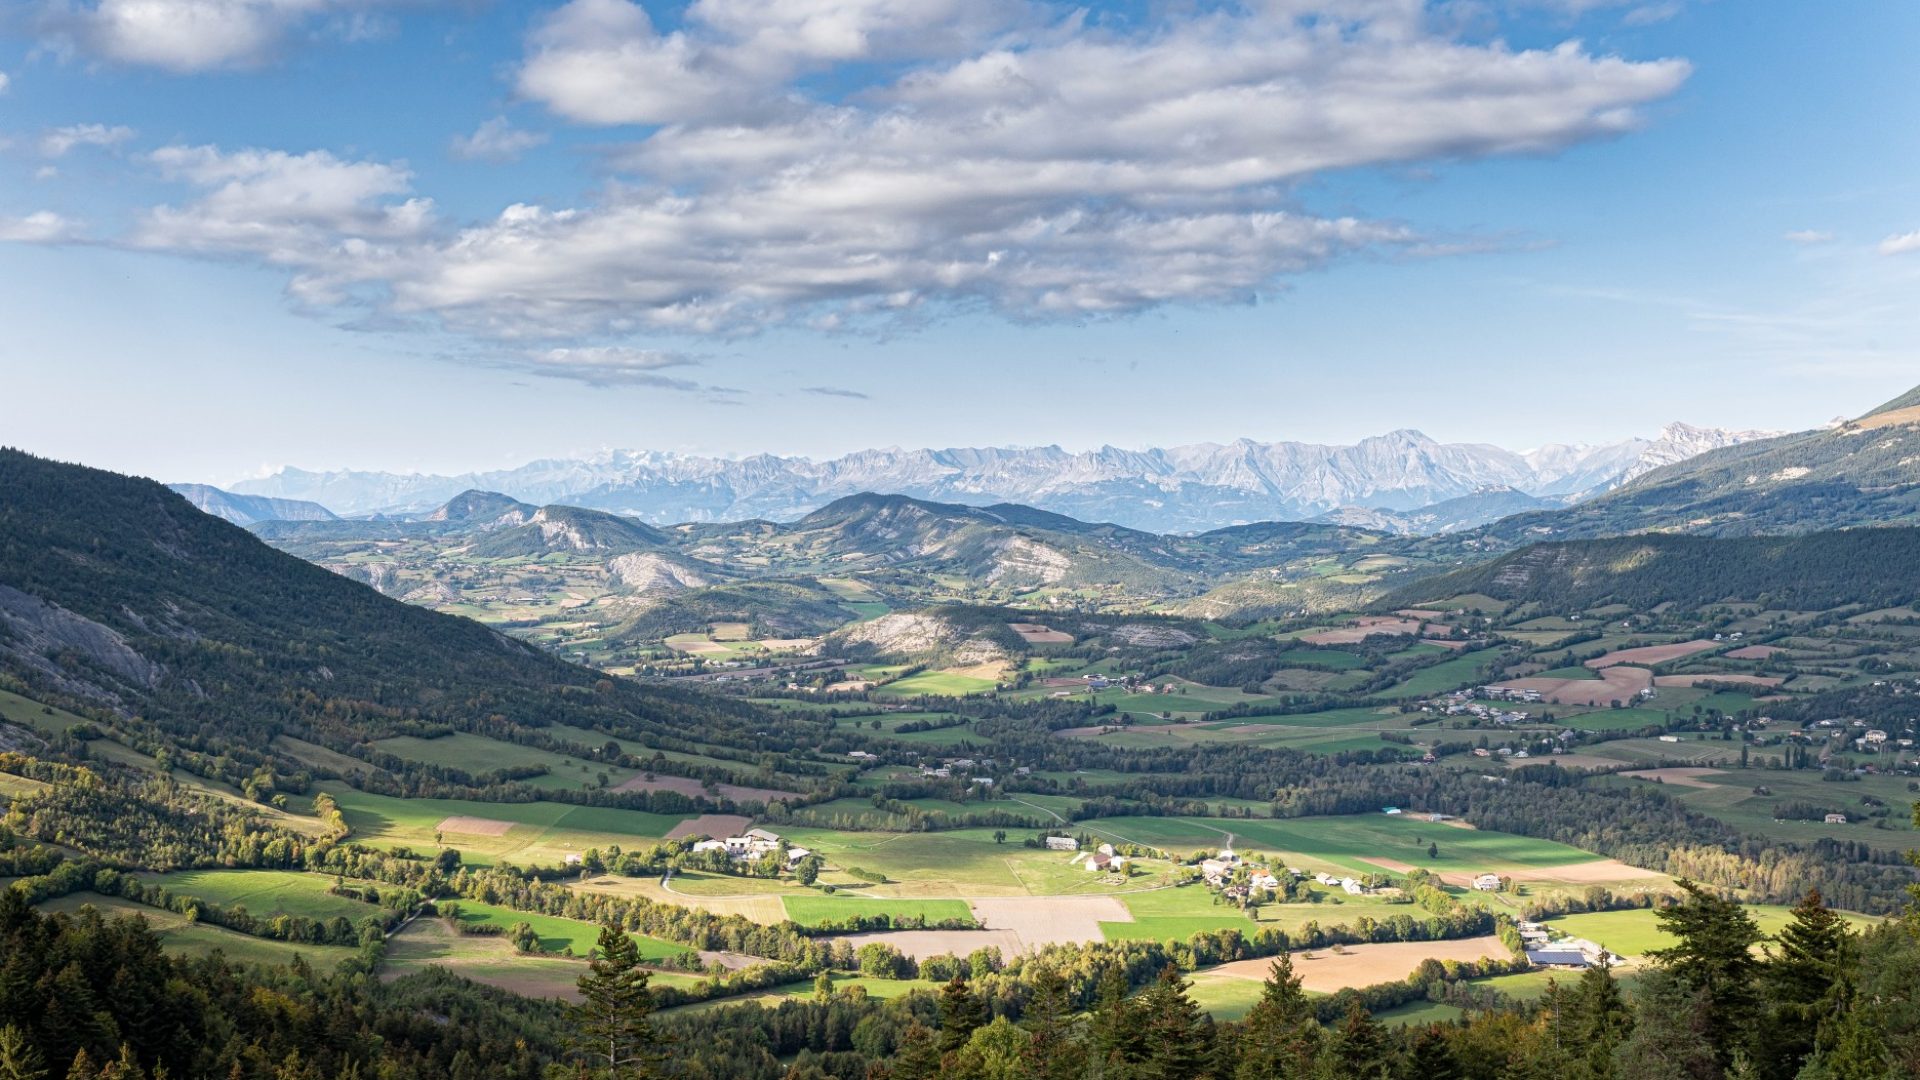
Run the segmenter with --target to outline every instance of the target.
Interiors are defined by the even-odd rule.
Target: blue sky
[[[1670,419],[1733,427],[1808,427],[1920,384],[1920,5],[1905,3],[1313,0],[1057,6],[1020,0],[703,0],[681,3],[361,0],[26,0],[0,15],[0,370],[9,445],[168,479],[226,481],[278,465],[464,471],[607,447],[826,455],[874,445],[1167,445],[1241,437],[1341,442],[1399,427],[1517,448],[1648,434]]]

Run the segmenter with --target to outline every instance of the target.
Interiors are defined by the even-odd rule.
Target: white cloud
[[[451,144],[451,152],[456,156],[464,159],[502,162],[516,159],[525,152],[545,143],[548,138],[544,133],[531,132],[513,128],[505,117],[497,116],[480,124],[473,134],[455,137]]]
[[[88,146],[106,148],[116,146],[134,137],[135,131],[127,126],[110,126],[99,124],[84,124],[67,126],[51,130],[44,134],[39,142],[42,155],[51,158],[61,157],[78,147]]]
[[[611,157],[619,178],[578,206],[521,204],[454,232],[433,229],[403,167],[256,151],[172,150],[225,164],[244,156],[261,175],[196,180],[181,164],[173,170],[208,191],[197,203],[152,212],[140,238],[151,246],[258,254],[296,269],[295,293],[314,302],[351,299],[404,319],[425,316],[467,333],[515,338],[619,336],[641,331],[736,332],[785,323],[830,327],[930,317],[957,306],[1043,320],[1135,312],[1161,304],[1247,302],[1282,287],[1285,277],[1354,255],[1429,255],[1475,245],[1437,243],[1406,223],[1313,213],[1294,194],[1301,181],[1335,170],[1538,153],[1633,131],[1642,106],[1671,94],[1690,72],[1684,60],[1629,61],[1569,43],[1540,51],[1460,38],[1433,23],[1416,0],[1333,0],[1336,18],[1313,18],[1328,2],[1272,0],[1258,7],[1180,12],[1116,30],[1067,20],[1039,26],[1028,8],[953,0],[795,0],[773,5],[697,0],[677,29],[662,35],[641,8],[624,0],[574,0],[534,27],[518,81],[522,94],[577,123],[648,126]],[[897,73],[852,95],[821,94],[810,72],[840,73],[856,84],[874,69]],[[311,172],[315,192],[269,198]]]
[[[54,13],[46,23],[57,39],[111,60],[183,73],[252,66],[264,61],[292,31],[320,17],[339,16],[336,32],[350,40],[363,38],[371,24],[363,9],[400,0],[97,0],[72,6],[55,1]]]
[[[535,30],[517,81],[522,94],[571,119],[593,124],[659,124],[761,114],[788,105],[787,82],[797,74],[839,62],[959,55],[990,34],[1025,17],[1019,0],[744,0],[697,0],[685,11],[683,29],[661,35],[644,8],[630,0],[572,0],[547,16]]]
[[[27,243],[56,243],[75,238],[78,230],[74,224],[60,215],[51,211],[40,211],[20,217],[0,217],[0,241]]]
[[[1889,256],[1920,252],[1920,229],[1909,233],[1888,235],[1878,246],[1878,251],[1883,255]]]
[[[1783,234],[1784,239],[1796,244],[1809,246],[1828,243],[1834,239],[1834,234],[1828,231],[1806,229],[1790,231]]]
[[[617,346],[579,346],[533,351],[513,365],[532,374],[577,381],[597,386],[637,386],[692,391],[709,389],[694,381],[660,374],[663,369],[693,366],[697,361],[677,353]]]
[[[200,192],[197,199],[182,206],[162,205],[146,212],[128,240],[139,247],[203,253],[251,255],[298,270],[291,287],[297,296],[316,304],[343,300],[342,287],[379,270],[403,242],[418,242],[433,226],[432,201],[411,196],[411,174],[402,166],[383,163],[343,161],[322,150],[299,155],[255,149],[226,152],[213,146],[173,146],[155,151],[148,157],[163,175]]]
[[[6,93],[10,85],[10,76],[4,72],[0,72],[0,94]]]

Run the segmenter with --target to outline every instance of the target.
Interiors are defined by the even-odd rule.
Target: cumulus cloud
[[[1418,0],[1277,0],[1236,8],[1176,8],[1139,24],[1088,26],[1079,15],[1044,23],[1029,6],[974,0],[697,0],[667,33],[629,0],[572,0],[533,27],[517,78],[519,92],[573,123],[636,128],[609,157],[616,176],[598,193],[571,206],[521,203],[459,229],[434,227],[404,168],[307,155],[174,149],[221,162],[244,155],[262,175],[193,182],[209,190],[196,203],[154,211],[142,235],[148,245],[260,254],[297,268],[296,291],[305,298],[350,298],[402,319],[431,318],[464,333],[521,338],[594,338],[654,331],[732,334],[785,323],[829,327],[928,318],[958,307],[1024,320],[1125,314],[1165,304],[1246,303],[1284,286],[1286,277],[1353,256],[1434,256],[1475,247],[1392,220],[1317,213],[1300,203],[1297,186],[1329,171],[1545,152],[1633,131],[1645,106],[1672,93],[1690,73],[1684,60],[1637,61],[1593,52],[1577,42],[1532,51],[1460,36],[1431,20]],[[325,189],[293,199],[267,196],[311,172]],[[818,89],[837,80],[861,87],[850,94]]]
[[[1906,233],[1890,235],[1881,241],[1878,247],[1880,254],[1890,256],[1920,252],[1920,230]]]
[[[0,72],[0,94],[6,93],[10,85],[10,76],[5,72]]]
[[[685,28],[662,35],[642,6],[630,0],[572,0],[546,17],[532,34],[529,55],[517,74],[520,93],[571,119],[594,124],[653,124],[716,119],[776,111],[787,100],[787,82],[797,74],[837,63],[943,55],[964,51],[984,36],[1017,22],[1025,8],[1009,0],[788,0],[770,5],[762,0],[696,0],[684,13]]]
[[[408,246],[420,244],[434,226],[432,201],[411,196],[411,174],[402,166],[387,163],[346,161],[321,150],[297,155],[254,148],[229,152],[216,147],[175,145],[159,149],[147,157],[163,176],[195,190],[200,197],[184,204],[156,206],[143,214],[127,241],[137,247],[215,255],[247,255],[296,270],[289,289],[297,299],[314,304],[336,304],[348,299],[348,289],[394,263]]]
[[[366,8],[399,0],[97,0],[75,3],[52,0],[45,26],[59,42],[114,61],[185,73],[258,65],[292,32],[317,19],[337,15],[340,35],[352,39],[365,36],[369,24]]]
[[[451,152],[461,159],[501,162],[515,160],[527,151],[548,142],[546,134],[515,129],[504,116],[497,116],[482,123],[471,135],[457,136],[451,142]]]
[[[62,216],[52,211],[39,211],[20,217],[0,217],[0,241],[24,243],[56,243],[76,238],[77,230],[74,224]]]
[[[135,131],[127,126],[109,126],[95,123],[67,126],[51,130],[43,135],[39,144],[42,155],[52,158],[62,157],[74,149],[80,147],[114,147],[134,137]]]
[[[1811,246],[1830,242],[1834,237],[1832,233],[1827,231],[1809,229],[1790,231],[1785,233],[1783,238],[1795,244]]]

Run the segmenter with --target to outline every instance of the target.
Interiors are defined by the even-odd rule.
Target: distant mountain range
[[[499,492],[520,501],[604,510],[658,524],[756,519],[795,520],[843,496],[873,491],[965,506],[1018,503],[1089,521],[1106,521],[1157,533],[1193,533],[1255,521],[1321,519],[1410,533],[1470,528],[1516,510],[1565,505],[1609,491],[1641,475],[1707,451],[1769,437],[1775,433],[1698,428],[1676,422],[1654,436],[1598,446],[1552,445],[1521,453],[1483,444],[1442,444],[1417,431],[1401,430],[1346,446],[1244,440],[1149,450],[1032,448],[874,449],[826,461],[764,455],[735,460],[622,449],[584,458],[540,460],[515,469],[453,476],[354,471],[314,472],[290,467],[234,486],[234,494],[315,503],[341,515],[410,515],[429,511],[467,490]],[[1416,512],[1462,498],[1470,501],[1423,520]]]
[[[314,502],[257,495],[238,494],[203,484],[172,484],[172,489],[183,496],[198,509],[243,527],[270,520],[337,520],[336,516],[324,506]]]

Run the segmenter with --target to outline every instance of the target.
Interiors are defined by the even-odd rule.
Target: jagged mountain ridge
[[[1522,453],[1482,444],[1442,444],[1414,430],[1395,431],[1347,446],[1249,440],[1136,450],[1113,447],[1073,453],[1056,446],[1030,448],[871,449],[824,461],[764,454],[737,460],[620,450],[585,458],[540,460],[515,469],[455,476],[289,469],[234,485],[239,493],[312,499],[342,514],[421,513],[467,489],[485,489],[532,503],[570,505],[628,515],[658,524],[752,519],[795,520],[843,496],[878,491],[937,502],[972,505],[1016,503],[1084,520],[1105,521],[1156,533],[1199,532],[1254,521],[1308,519],[1346,507],[1406,512],[1489,489],[1510,488],[1537,497],[1573,500],[1591,496],[1671,462],[1771,433],[1698,428],[1674,423],[1656,437],[1595,446],[1550,445]]]

